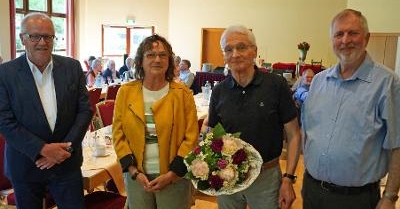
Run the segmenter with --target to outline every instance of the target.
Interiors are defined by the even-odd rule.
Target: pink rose
[[[201,150],[201,147],[200,146],[196,146],[193,151],[193,153],[197,155],[200,154]]]
[[[218,167],[218,168],[223,169],[228,165],[228,161],[224,159],[219,159],[217,163]]]

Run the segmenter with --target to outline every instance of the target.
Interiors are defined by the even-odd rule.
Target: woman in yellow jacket
[[[162,36],[152,35],[144,40],[139,46],[135,59],[135,81],[122,85],[116,97],[113,124],[113,138],[115,150],[123,170],[129,208],[154,209],[189,209],[192,202],[192,186],[189,180],[182,178],[187,172],[183,159],[193,148],[197,144],[198,134],[197,111],[191,91],[186,87],[173,81],[174,69],[173,53],[170,45]]]

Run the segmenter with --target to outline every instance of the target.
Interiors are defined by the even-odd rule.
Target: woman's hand
[[[181,179],[181,178],[171,171],[167,172],[169,173],[163,174],[161,175],[149,183],[147,188],[145,188],[146,191],[150,191],[155,192],[159,191],[163,189],[170,184],[175,182]]]

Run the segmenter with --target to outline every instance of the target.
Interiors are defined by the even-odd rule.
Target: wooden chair
[[[112,85],[108,86],[107,93],[105,99],[106,100],[115,100],[117,93],[121,85],[122,84],[118,84],[116,85]]]
[[[318,61],[319,60],[315,60],[311,59],[311,65],[318,65],[322,66],[322,59]]]
[[[106,100],[96,104],[96,108],[97,114],[98,115],[100,119],[101,125],[103,127],[111,125],[113,120],[114,104],[115,103],[114,100]]]

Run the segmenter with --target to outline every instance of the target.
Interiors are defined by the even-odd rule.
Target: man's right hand
[[[69,143],[57,143],[45,144],[41,150],[40,153],[43,157],[42,157],[35,162],[36,166],[41,169],[48,169],[52,167],[56,164],[60,164],[61,163],[71,156],[71,153],[66,150],[71,146],[71,142],[67,142]]]

